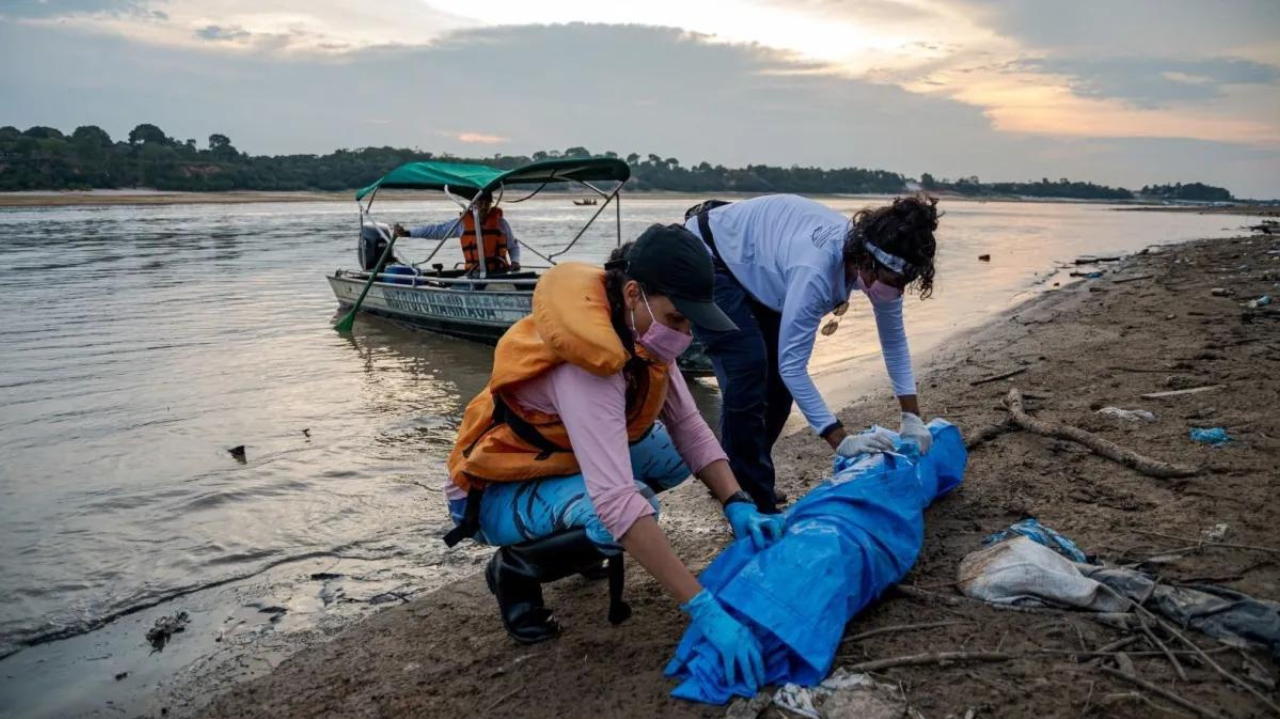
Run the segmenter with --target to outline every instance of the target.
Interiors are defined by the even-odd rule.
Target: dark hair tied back
[[[906,289],[914,288],[922,298],[928,298],[932,292],[935,269],[936,240],[934,236],[941,214],[936,210],[937,199],[925,194],[894,199],[892,204],[856,212],[844,246],[844,260],[861,269],[875,270],[880,265],[864,247],[864,243],[869,243],[889,254],[903,259],[907,265],[905,273]]]
[[[627,378],[628,406],[632,403],[637,378],[643,376],[647,378],[647,361],[637,354],[622,291],[627,283],[633,279],[626,273],[626,260],[633,243],[627,242],[612,251],[606,263],[605,284],[611,322],[624,347],[630,356],[624,369]],[[658,294],[655,288],[641,281],[640,286],[650,297]]]

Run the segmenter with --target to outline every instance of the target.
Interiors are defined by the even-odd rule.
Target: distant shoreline
[[[267,203],[354,202],[354,190],[336,191],[262,191],[184,192],[131,188],[127,189],[99,189],[83,191],[28,191],[0,192],[0,208],[79,206],[163,206],[189,204],[244,204]],[[1166,205],[1130,203],[1107,200],[1085,200],[1070,198],[1034,198],[1014,196],[975,197],[948,192],[929,193],[945,201],[976,202],[1020,202],[1122,205],[1133,205],[1114,209],[1122,211],[1163,212],[1191,212],[1199,214],[1220,214],[1280,216],[1280,206],[1239,204],[1229,205]],[[624,193],[624,198],[687,199],[694,202],[714,197],[741,199],[768,193],[712,191],[698,193],[663,190],[641,190]],[[404,201],[421,199],[420,192],[387,190],[383,200]],[[848,194],[844,193],[818,193],[811,196],[818,198],[890,197],[895,193]],[[538,196],[570,199],[583,197],[581,193],[554,192],[544,191]]]

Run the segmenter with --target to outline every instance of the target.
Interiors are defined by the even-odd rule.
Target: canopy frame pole
[[[618,197],[624,183],[620,183],[608,194],[581,180],[571,180],[582,185],[604,197],[605,201],[597,210],[584,226],[570,242],[567,246],[558,252],[548,255],[547,260],[554,263],[554,258],[567,253],[585,233],[612,201]],[[620,214],[619,216],[619,240],[620,238]]]
[[[487,259],[485,252],[482,230],[477,201],[481,194],[482,190],[477,190],[473,198],[469,203],[465,203],[451,192],[449,186],[445,184],[443,191],[450,199],[463,208],[463,213],[470,211],[473,217],[479,262],[479,277],[484,280],[487,276]],[[456,230],[457,223],[453,226]],[[457,222],[461,222],[460,216]]]

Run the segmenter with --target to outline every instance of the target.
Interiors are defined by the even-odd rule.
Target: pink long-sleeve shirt
[[[654,510],[636,487],[631,463],[625,415],[625,381],[622,374],[600,377],[567,363],[516,388],[512,399],[523,409],[558,415],[564,424],[574,453],[581,468],[588,494],[603,524],[616,539],[622,537],[638,519],[654,514]],[[660,415],[678,452],[694,474],[716,461],[726,459],[724,451],[699,413],[680,370],[672,363],[666,401]],[[446,485],[446,496],[451,499],[465,499],[465,492],[449,481]]]

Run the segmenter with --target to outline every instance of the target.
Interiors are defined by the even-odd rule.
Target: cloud
[[[461,142],[469,144],[495,145],[509,142],[509,138],[499,136],[473,132],[461,132],[450,135]]]
[[[1200,0],[1074,0],[1067,2],[1052,0],[950,0],[950,4],[959,7],[985,25],[1029,48],[1073,53],[1082,57],[1089,54],[1176,57],[1234,54],[1234,49],[1258,43],[1274,43],[1276,31],[1280,26],[1280,4],[1272,0],[1239,0],[1217,5],[1207,4]]]
[[[1212,104],[1230,113],[1191,117],[1205,136],[1233,138],[1233,142],[1184,139],[1181,115],[1126,108],[1120,99],[1075,96],[1065,76],[1027,68],[984,50],[964,56],[977,71],[964,76],[940,60],[935,79],[947,89],[917,93],[881,80],[824,71],[789,54],[760,46],[729,44],[680,29],[624,25],[529,25],[455,31],[424,47],[381,46],[350,50],[342,54],[245,52],[187,34],[191,47],[149,45],[50,26],[17,26],[0,22],[0,54],[24,58],[24,63],[0,62],[0,95],[8,99],[6,121],[21,126],[99,124],[118,138],[139,122],[153,122],[177,137],[227,133],[239,149],[256,153],[306,153],[371,145],[416,146],[436,152],[517,154],[582,145],[597,152],[654,152],[690,163],[861,166],[953,177],[976,174],[992,180],[1067,176],[1129,186],[1169,180],[1216,182],[1244,195],[1280,196],[1280,154],[1242,144],[1256,133],[1249,117],[1267,117],[1249,85],[1229,85]],[[987,105],[947,94],[969,83],[985,91],[994,80],[1029,84],[999,101],[1023,114],[1005,115]],[[1054,125],[1059,106],[1072,109],[1071,119],[1085,126],[1089,108],[1105,109],[1087,130],[1107,138],[1032,134]],[[192,26],[258,33],[236,16]],[[1218,77],[1227,70],[1179,66],[1178,72]],[[1168,139],[1142,138],[1150,127]]]
[[[229,52],[257,51],[284,54],[341,54],[355,49],[397,44],[428,44],[443,33],[478,24],[471,20],[438,11],[420,0],[381,0],[376,3],[352,3],[347,0],[184,0],[172,3],[162,0],[21,0],[24,13],[10,14],[0,0],[0,18],[7,17],[25,24],[59,28],[86,34],[124,37],[134,43],[196,49],[214,43]]]
[[[195,31],[195,35],[201,39],[218,42],[246,40],[251,37],[251,33],[238,26],[231,26],[225,27],[217,25],[208,25]]]
[[[82,15],[104,14],[109,15],[152,15],[153,11],[148,7],[151,3],[146,0],[7,0],[0,8],[0,17],[25,18],[52,18]]]
[[[1224,96],[1226,85],[1273,85],[1280,79],[1280,68],[1247,60],[1220,58],[1187,60],[1152,58],[1057,58],[1028,59],[1019,63],[1022,69],[1034,72],[1071,76],[1071,89],[1078,96],[1096,98],[1117,98],[1145,108],[1164,107],[1176,102],[1204,100]]]

